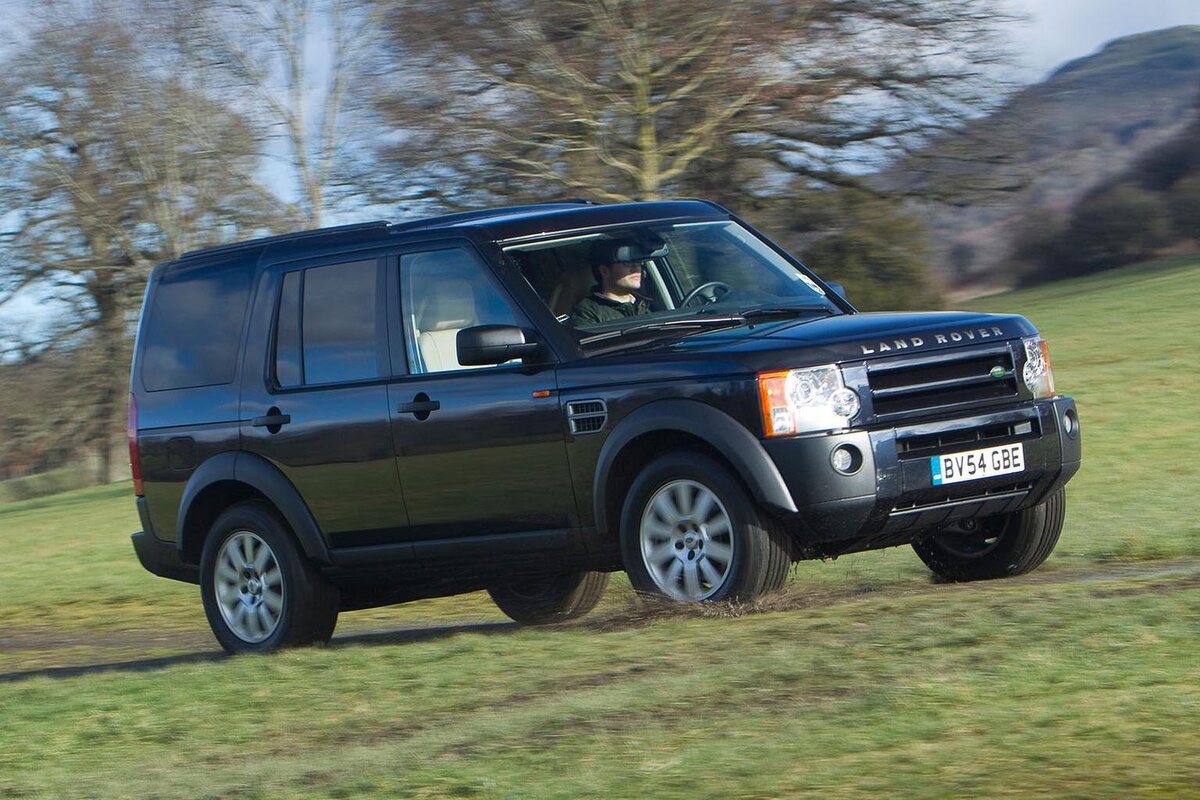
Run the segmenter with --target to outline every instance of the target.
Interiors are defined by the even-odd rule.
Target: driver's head
[[[641,290],[643,278],[643,262],[632,260],[635,248],[630,242],[619,240],[607,240],[595,243],[592,253],[592,269],[596,284],[601,293],[624,295]]]

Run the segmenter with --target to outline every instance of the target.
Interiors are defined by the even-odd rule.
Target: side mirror
[[[847,296],[845,288],[842,284],[830,281],[826,281],[826,285],[830,287],[833,291],[843,299],[849,302],[849,298]]]
[[[456,339],[456,345],[458,361],[463,366],[497,365],[515,359],[523,359],[534,355],[541,345],[533,332],[519,327],[506,325],[481,325],[459,330]]]

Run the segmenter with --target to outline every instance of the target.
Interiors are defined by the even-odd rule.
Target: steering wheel
[[[733,290],[729,285],[721,281],[709,281],[698,286],[688,293],[679,304],[680,308],[688,307],[698,298],[702,299],[701,303],[694,304],[698,306],[717,302],[725,295]]]

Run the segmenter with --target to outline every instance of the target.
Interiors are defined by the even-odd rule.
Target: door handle
[[[266,416],[254,417],[251,422],[252,426],[257,427],[264,427],[278,429],[280,426],[291,423],[291,416],[287,414],[283,414],[276,408],[271,408]]]
[[[414,397],[412,402],[401,403],[398,409],[398,413],[411,413],[415,415],[418,420],[422,420],[427,419],[430,413],[440,409],[440,401],[430,399],[428,395],[421,391]]]
[[[399,413],[410,413],[431,412],[440,409],[440,402],[435,400],[429,400],[427,401],[417,401],[406,403],[402,403],[399,408]]]

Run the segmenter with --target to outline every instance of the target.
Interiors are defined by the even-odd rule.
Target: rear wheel
[[[540,576],[515,579],[509,583],[488,588],[489,594],[500,610],[515,621],[524,624],[548,624],[567,620],[581,616],[594,608],[602,597],[609,580],[609,574],[604,572],[578,572],[560,575]]]
[[[633,587],[641,593],[686,602],[745,600],[782,587],[791,561],[787,535],[775,520],[761,510],[727,468],[706,455],[682,452],[664,455],[647,464],[636,478],[625,501],[621,519],[622,557]]]
[[[286,525],[269,505],[259,502],[238,503],[224,512],[212,526],[201,556],[201,593],[206,616],[219,643],[230,653],[268,652],[286,646],[325,643],[331,636],[337,621],[339,602],[338,593],[300,551]]]
[[[1065,494],[1062,488],[1041,503],[1023,510],[958,524],[913,544],[915,552],[936,575],[949,581],[967,581],[1006,577],[1024,574],[1040,566],[1048,557],[1058,541],[1065,516]]]

